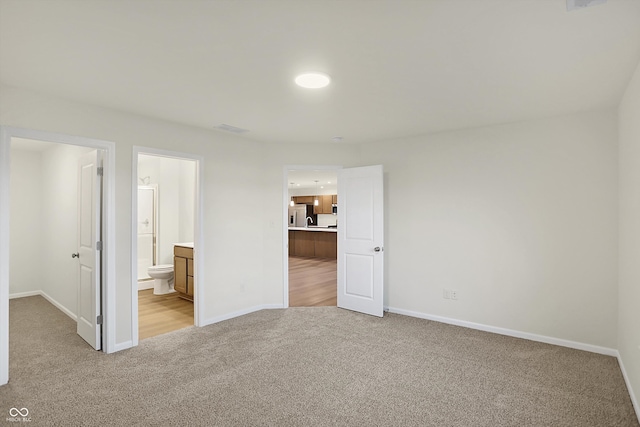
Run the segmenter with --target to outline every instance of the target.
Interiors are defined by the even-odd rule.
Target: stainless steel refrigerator
[[[308,210],[310,206],[303,204],[299,204],[288,207],[288,227],[306,227],[306,219],[309,215]]]

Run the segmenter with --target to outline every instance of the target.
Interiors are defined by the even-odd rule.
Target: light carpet
[[[142,341],[138,347],[109,355],[92,350],[75,334],[75,323],[40,296],[10,300],[10,384],[0,387],[0,424],[19,425],[7,419],[11,408],[28,408],[31,425],[103,426],[107,425],[286,426],[639,426],[616,358],[393,314],[377,318],[332,307],[265,310],[202,328],[188,328]]]

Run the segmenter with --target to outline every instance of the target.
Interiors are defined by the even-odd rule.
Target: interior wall
[[[640,408],[637,400],[640,396],[640,227],[640,63],[622,99],[619,109],[619,177],[620,210],[619,225],[619,307],[618,330],[618,347],[631,388],[631,394],[635,395],[636,412],[640,415]]]
[[[0,85],[0,115],[3,125],[95,138],[115,142],[116,266],[116,348],[125,348],[132,342],[131,259],[131,172],[133,145],[195,154],[203,157],[204,178],[203,209],[204,213],[203,236],[205,275],[200,293],[205,323],[259,306],[283,304],[283,239],[286,203],[283,199],[283,169],[285,164],[320,164],[349,163],[358,151],[357,147],[334,144],[320,151],[314,146],[297,146],[249,142],[233,134],[185,126],[61,99],[5,85]]]
[[[178,205],[180,210],[179,217],[180,217],[179,228],[179,242],[194,242],[195,216],[195,201],[196,179],[196,162],[191,160],[181,160],[179,164],[179,189],[178,193],[179,197]]]
[[[364,164],[385,164],[385,244],[386,304],[392,308],[616,349],[617,289],[617,118],[613,110],[520,123],[445,133],[415,138],[369,144],[363,147],[362,156]],[[457,290],[458,300],[445,299],[443,289]]]
[[[41,291],[41,266],[43,261],[42,234],[42,187],[41,152],[11,148],[11,174],[10,189],[11,195],[10,218],[10,270],[9,295]]]
[[[51,298],[71,313],[77,316],[78,272],[78,261],[72,258],[70,254],[78,252],[78,162],[81,155],[93,150],[92,148],[63,144],[55,144],[41,153],[42,189],[41,230],[42,248],[43,254],[40,266],[41,282],[41,289]]]

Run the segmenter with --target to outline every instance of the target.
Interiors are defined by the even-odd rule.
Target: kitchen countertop
[[[194,247],[194,242],[189,242],[185,243],[174,243],[174,246],[177,246],[189,248],[193,249]]]
[[[299,231],[305,231],[324,232],[330,232],[335,233],[337,232],[337,228],[320,227],[316,227],[310,226],[312,227],[289,227],[288,230]]]

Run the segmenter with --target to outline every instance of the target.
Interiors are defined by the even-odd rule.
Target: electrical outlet
[[[449,299],[451,298],[450,293],[451,292],[447,289],[443,289],[443,298],[445,299]]]
[[[451,300],[457,300],[458,298],[457,290],[450,290],[449,292]]]

